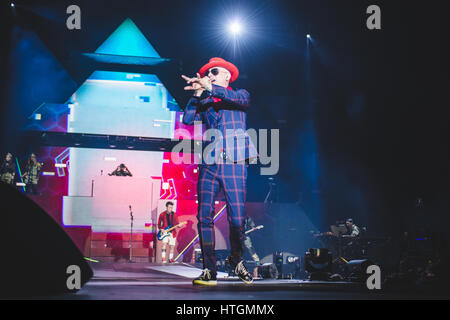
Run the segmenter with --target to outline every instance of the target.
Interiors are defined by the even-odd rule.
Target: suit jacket
[[[211,92],[206,98],[192,96],[187,104],[183,119],[183,124],[192,125],[196,121],[200,121],[206,125],[206,129],[217,129],[221,134],[221,140],[214,136],[211,140],[211,156],[204,160],[209,164],[213,157],[217,157],[224,162],[242,162],[253,159],[257,157],[257,152],[255,147],[246,132],[246,122],[247,112],[250,106],[250,94],[244,89],[235,90],[218,86],[213,84]]]

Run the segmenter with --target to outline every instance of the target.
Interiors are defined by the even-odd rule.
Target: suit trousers
[[[233,164],[218,163],[213,165],[206,165],[200,166],[198,184],[198,228],[200,244],[202,250],[203,260],[203,267],[216,272],[215,245],[214,220],[215,210],[215,199],[218,192],[222,189],[225,196],[227,215],[230,233],[230,262],[233,267],[240,262],[244,253],[244,228],[243,224],[245,217],[245,202],[246,192],[247,164],[243,163]]]

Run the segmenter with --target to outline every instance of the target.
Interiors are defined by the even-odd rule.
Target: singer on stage
[[[257,156],[256,150],[245,132],[247,111],[250,105],[250,95],[245,89],[234,90],[228,85],[238,78],[239,72],[237,67],[224,59],[215,57],[209,60],[207,64],[202,67],[196,77],[190,78],[183,75],[182,77],[188,85],[183,89],[194,91],[193,95],[187,103],[183,120],[183,124],[192,125],[196,120],[205,123],[207,129],[218,129],[222,135],[222,140],[215,152],[215,162],[199,165],[198,193],[198,227],[200,243],[203,257],[203,273],[192,282],[199,285],[217,285],[216,272],[214,222],[214,206],[216,194],[222,189],[225,195],[230,233],[231,252],[228,260],[238,276],[242,281],[248,284],[253,283],[253,278],[243,263],[242,258],[244,251],[244,228],[243,223],[246,216],[244,210],[246,191],[247,164]]]

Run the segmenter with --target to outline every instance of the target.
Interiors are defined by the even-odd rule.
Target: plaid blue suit
[[[208,162],[212,159],[206,159],[206,163],[199,165],[198,194],[198,229],[203,258],[203,267],[216,272],[216,262],[214,252],[215,244],[214,223],[213,218],[215,214],[214,205],[216,195],[222,189],[225,195],[228,219],[230,229],[231,263],[235,265],[241,261],[244,250],[244,229],[243,222],[246,216],[244,208],[246,193],[247,165],[246,160],[257,157],[256,149],[245,133],[246,129],[246,112],[250,105],[250,95],[245,89],[234,90],[212,85],[212,89],[208,97],[204,99],[195,96],[190,99],[186,107],[182,123],[190,125],[197,121],[205,123],[207,129],[218,129],[222,135],[221,139],[216,138],[210,143],[215,143],[215,152],[212,157],[216,160],[214,163]]]

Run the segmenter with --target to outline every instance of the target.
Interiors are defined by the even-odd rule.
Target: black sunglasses
[[[215,76],[217,76],[219,73],[220,72],[219,69],[215,68],[209,70],[205,73],[205,77],[206,76],[210,75],[208,74],[211,73]]]

